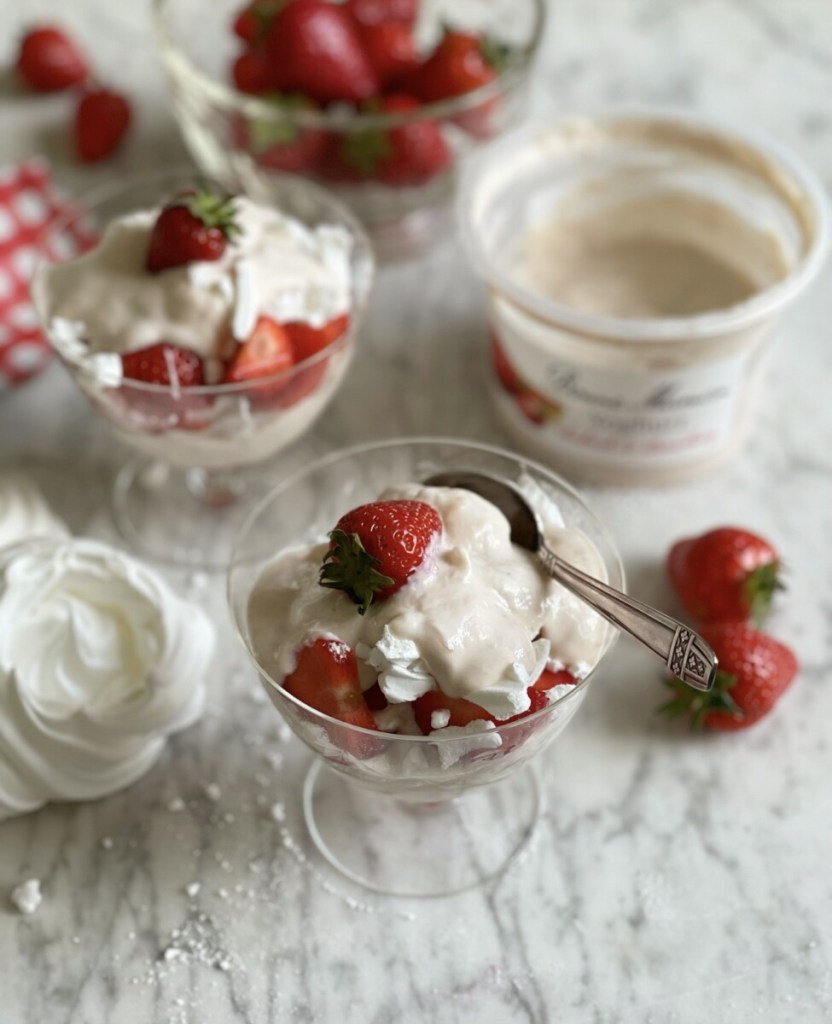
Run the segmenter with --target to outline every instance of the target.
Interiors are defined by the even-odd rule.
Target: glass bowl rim
[[[820,271],[830,246],[830,206],[819,178],[795,153],[772,138],[746,128],[739,129],[722,119],[661,107],[636,106],[581,114],[571,114],[546,121],[539,120],[510,132],[484,146],[463,170],[456,206],[456,218],[463,245],[470,261],[491,289],[500,292],[539,322],[554,328],[564,328],[598,342],[650,343],[676,340],[681,336],[698,340],[744,329],[772,316],[796,297]],[[681,129],[688,137],[695,134],[742,146],[788,174],[800,189],[802,201],[808,205],[814,232],[802,257],[781,280],[756,292],[752,297],[729,308],[688,316],[644,318],[627,318],[593,314],[544,297],[517,283],[502,267],[500,261],[485,251],[471,213],[482,179],[508,157],[528,147],[538,134],[569,133],[570,127],[587,122],[595,127],[655,124],[662,129]]]
[[[116,388],[176,399],[202,397],[244,396],[275,385],[288,383],[303,371],[316,366],[346,348],[356,332],[365,311],[375,279],[376,265],[374,250],[364,227],[348,205],[329,190],[299,175],[280,173],[277,177],[299,191],[305,191],[324,200],[337,213],[338,223],[349,231],[354,241],[354,249],[350,255],[351,275],[351,296],[355,301],[348,311],[349,318],[345,330],[323,349],[281,371],[247,381],[182,386],[141,381],[124,377]],[[74,360],[54,344],[50,330],[35,295],[34,282],[42,268],[69,261],[51,259],[46,254],[47,239],[62,232],[73,222],[95,212],[96,207],[136,188],[188,178],[228,191],[193,165],[183,164],[170,169],[140,173],[115,181],[100,182],[69,197],[66,210],[52,220],[39,232],[36,244],[37,258],[29,277],[29,295],[49,348],[74,372],[96,376],[91,358],[97,355],[119,354],[112,350],[96,353],[86,352]]]
[[[384,449],[422,445],[448,445],[507,458],[553,482],[591,516],[613,558],[612,566],[620,576],[622,590],[626,585],[625,569],[617,546],[607,526],[576,488],[556,472],[537,461],[498,446],[472,440],[442,436],[419,435],[411,437],[399,437],[381,441],[361,442],[323,455],[283,479],[258,501],[238,531],[231,550],[226,582],[226,598],[237,636],[261,679],[280,695],[323,726],[334,725],[348,732],[389,741],[427,743],[458,743],[462,737],[400,734],[368,729],[345,722],[309,706],[288,692],[261,667],[236,614],[232,584],[238,547],[257,519],[277,495],[293,486],[309,473],[322,470],[341,459]],[[617,642],[620,633],[607,623],[607,638],[600,657],[591,670],[565,693],[544,707],[514,721],[497,722],[493,729],[484,730],[483,735],[508,733],[540,719],[587,690],[590,682]]]
[[[190,60],[168,32],[164,9],[174,0],[153,0],[153,20],[156,42],[167,66],[172,57],[181,63],[200,84],[211,99],[225,107],[237,109],[250,118],[268,120],[278,117],[296,124],[303,128],[338,131],[359,130],[388,130],[397,126],[420,120],[449,118],[477,107],[505,93],[525,78],[539,48],[545,29],[548,10],[547,0],[527,0],[534,12],[534,22],[530,38],[526,45],[517,48],[517,58],[504,72],[499,72],[493,80],[467,93],[423,105],[412,111],[388,113],[334,110],[294,110],[277,115],[274,105],[256,95],[244,93],[220,80],[206,74]]]

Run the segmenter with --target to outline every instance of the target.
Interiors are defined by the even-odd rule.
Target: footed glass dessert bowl
[[[404,257],[427,250],[452,224],[450,208],[459,169],[471,154],[525,116],[531,67],[543,33],[546,9],[545,0],[431,0],[401,4],[395,19],[382,25],[386,5],[339,2],[316,12],[321,38],[305,43],[288,22],[296,23],[291,4],[219,0],[208,8],[198,0],[153,0],[156,38],[169,80],[174,108],[187,147],[202,170],[231,188],[267,200],[285,170],[322,182],[347,202],[363,222],[381,259]],[[389,41],[370,42],[380,28]]]
[[[617,635],[593,611],[547,576],[532,554],[511,544],[504,515],[482,498],[457,488],[424,487],[421,483],[441,471],[474,470],[517,485],[534,505],[550,542],[575,564],[623,590],[623,570],[613,540],[583,499],[561,478],[534,462],[484,445],[440,439],[411,439],[364,445],[329,455],[280,483],[254,511],[233,546],[229,576],[229,601],[238,632],[273,705],[314,756],[303,790],[304,817],[317,849],[338,872],[372,890],[404,896],[445,895],[498,877],[529,842],[543,803],[534,764],[577,712]],[[371,598],[351,576],[355,551],[359,562],[371,566]]]
[[[114,517],[125,539],[151,557],[206,568],[226,568],[231,540],[240,523],[241,496],[266,476],[262,465],[305,433],[333,398],[349,365],[371,285],[374,263],[367,237],[349,210],[325,191],[302,179],[283,177],[273,195],[274,205],[261,205],[204,182],[195,171],[177,171],[103,187],[75,200],[73,212],[50,226],[32,285],[33,301],[48,338],[83,394],[136,456],[119,473],[113,492]],[[83,255],[62,261],[60,254],[73,251],[62,242],[78,235],[78,224],[94,242]]]

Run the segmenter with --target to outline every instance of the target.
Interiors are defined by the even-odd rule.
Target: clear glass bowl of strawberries
[[[82,392],[122,441],[139,453],[121,469],[113,491],[116,520],[126,538],[153,556],[181,563],[225,567],[244,491],[269,479],[264,465],[308,430],[336,393],[348,367],[373,278],[374,263],[367,235],[345,205],[312,183],[294,177],[283,182],[275,205],[259,204],[194,177],[192,171],[149,176],[97,190],[74,201],[70,212],[50,226],[32,285],[33,301],[46,334]],[[79,236],[79,224],[90,244],[80,256],[68,243]]]
[[[450,224],[449,209],[459,163],[467,154],[521,118],[525,111],[527,79],[544,25],[545,0],[218,0],[208,14],[199,0],[155,0],[157,36],[167,68],[180,125],[193,156],[206,172],[233,188],[265,196],[282,173],[300,174],[319,179],[346,199],[364,222],[381,257],[397,257],[424,250]]]
[[[544,574],[534,557],[511,543],[505,516],[484,499],[459,488],[424,485],[437,472],[465,468],[513,483],[534,503],[549,541],[574,563],[621,588],[624,574],[612,539],[581,497],[549,470],[507,452],[472,443],[430,438],[369,444],[330,455],[279,484],[256,509],[238,537],[230,560],[229,597],[237,628],[269,698],[297,736],[315,754],[303,791],[305,819],[318,849],[340,873],[371,888],[404,895],[432,895],[460,890],[500,874],[525,845],[540,814],[542,799],[533,763],[570,722],[613,643],[613,632],[593,612]]]

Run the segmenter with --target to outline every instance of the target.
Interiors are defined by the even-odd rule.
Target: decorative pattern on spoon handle
[[[672,674],[694,688],[702,691],[711,689],[716,674],[717,659],[711,647],[694,630],[662,612],[617,591],[566,563],[543,545],[537,553],[547,572],[562,585],[592,606],[596,611],[615,626],[638,640],[661,657]]]

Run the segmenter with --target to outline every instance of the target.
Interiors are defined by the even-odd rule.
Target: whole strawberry
[[[667,570],[672,584],[685,610],[700,622],[750,619],[759,626],[768,615],[774,591],[783,587],[779,579],[780,560],[777,552],[767,540],[747,530],[731,527],[719,527],[694,538],[684,539],[673,545],[667,559]]]
[[[202,190],[176,198],[162,209],[151,231],[145,265],[149,272],[155,273],[197,261],[213,261],[219,259],[225,251],[227,242],[233,239],[240,231],[234,219],[233,198]]]
[[[405,76],[399,84],[402,89],[425,103],[432,103],[470,92],[494,80],[507,64],[508,51],[502,46],[481,35],[449,29],[445,33],[434,51],[421,65]]]
[[[81,96],[76,110],[74,124],[74,135],[76,154],[81,161],[89,163],[103,159],[115,151],[125,137],[131,121],[131,110],[129,102],[123,95],[109,89],[98,88],[85,91]]]
[[[16,70],[23,83],[31,89],[41,92],[61,91],[85,81],[89,71],[87,61],[76,45],[62,29],[52,25],[44,25],[28,31],[22,39],[16,62]]]
[[[323,0],[289,0],[270,24],[264,42],[264,54],[273,73],[272,88],[285,92],[298,92],[321,103],[341,101],[358,103],[378,93],[378,80],[361,43],[356,24],[342,6]]]
[[[442,531],[441,517],[433,507],[422,501],[401,499],[375,502],[360,506],[341,517],[330,535],[330,548],[324,559],[320,572],[320,582],[322,586],[345,591],[357,605],[360,613],[364,615],[373,600],[383,600],[400,590],[423,561],[430,544]]]
[[[342,137],[333,134],[329,159],[322,167],[323,172],[333,180],[356,181],[371,179],[393,186],[415,186],[425,183],[447,168],[451,162],[451,153],[436,120],[424,117],[417,118],[387,129],[369,129],[352,132]],[[402,94],[390,94],[373,105],[372,111],[382,114],[409,114],[420,109],[419,101]]]
[[[670,716],[689,715],[693,727],[717,730],[736,730],[750,726],[765,716],[792,682],[798,670],[798,663],[792,649],[743,622],[709,622],[701,627],[701,634],[713,647],[720,664],[714,688],[708,692],[694,691],[676,678],[668,683],[677,695],[658,710]]]

